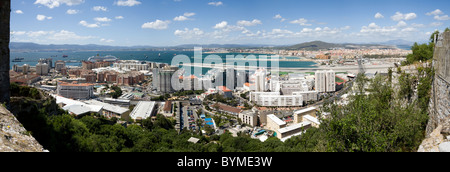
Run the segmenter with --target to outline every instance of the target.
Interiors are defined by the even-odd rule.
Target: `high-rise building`
[[[171,67],[167,66],[158,71],[158,76],[158,92],[165,93],[170,93],[174,92],[174,89],[172,85],[172,77],[178,69],[178,67]]]
[[[267,91],[267,78],[266,80],[267,75],[267,71],[264,69],[260,69],[256,71],[253,76],[255,85],[255,91],[258,92],[262,92]]]
[[[225,80],[226,84],[225,85],[223,85],[232,90],[234,90],[236,88],[237,84],[236,74],[237,74],[236,70],[233,68],[227,68],[226,71],[226,82]]]
[[[36,66],[36,74],[41,76],[45,76],[48,75],[49,71],[49,65],[46,63],[41,63],[39,62]]]
[[[48,66],[49,70],[53,68],[53,65],[52,58],[48,58],[46,59],[41,58],[38,62],[44,64],[45,62]]]
[[[326,81],[327,79],[326,86],[326,91],[329,92],[334,92],[336,91],[336,87],[335,78],[336,77],[335,72],[331,70],[332,71],[327,71],[326,74]]]
[[[61,72],[61,69],[65,67],[66,65],[64,61],[60,60],[59,60],[55,62],[55,70],[59,72]]]
[[[331,70],[329,71],[317,71],[315,74],[315,88],[317,92],[333,92],[336,90],[335,85],[335,72]]]

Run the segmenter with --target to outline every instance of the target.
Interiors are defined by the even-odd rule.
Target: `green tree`
[[[113,96],[111,97],[116,99],[122,95],[122,91],[120,87],[116,86],[112,86],[111,89],[115,92],[111,92],[110,95]]]

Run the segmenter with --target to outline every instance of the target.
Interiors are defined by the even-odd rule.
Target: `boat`
[[[66,58],[68,57],[68,55],[64,55],[61,57]]]
[[[113,62],[118,60],[118,58],[114,56],[110,55],[104,56],[99,56],[97,53],[97,56],[93,56],[88,59],[88,61],[95,62],[102,61]]]
[[[23,58],[17,58],[17,57],[11,62],[21,62],[25,59]]]

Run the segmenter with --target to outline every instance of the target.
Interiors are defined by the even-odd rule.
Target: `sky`
[[[379,0],[373,1],[361,0],[232,0],[12,0],[11,9],[11,42],[31,42],[41,44],[92,44],[122,46],[173,46],[185,44],[250,44],[289,45],[318,40],[333,43],[373,43],[401,39],[413,42],[427,42],[432,32],[436,30],[443,31],[446,27],[450,27],[450,0]]]

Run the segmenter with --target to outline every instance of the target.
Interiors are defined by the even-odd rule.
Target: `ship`
[[[97,56],[93,56],[88,59],[88,61],[95,62],[99,62],[103,61],[110,62],[114,62],[118,60],[118,58],[114,56],[110,55],[104,56],[99,56],[97,53]]]
[[[61,57],[66,58],[68,57],[68,55],[64,55]]]
[[[24,58],[20,58],[16,57],[12,62],[21,62],[25,59]]]

